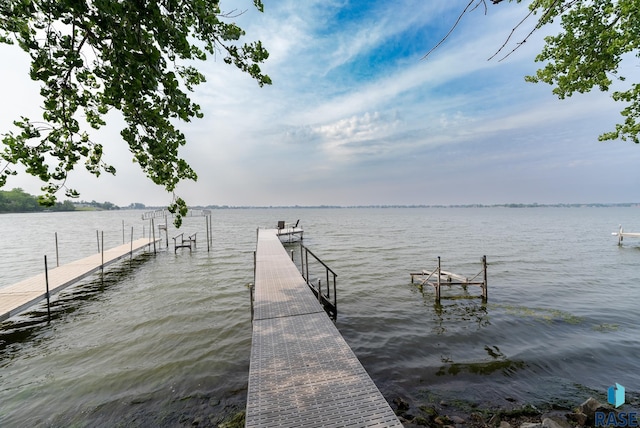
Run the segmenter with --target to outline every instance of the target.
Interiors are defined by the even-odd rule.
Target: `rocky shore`
[[[595,426],[595,412],[602,412],[606,414],[618,412],[607,404],[603,404],[591,397],[573,409],[552,407],[550,409],[542,410],[530,405],[508,410],[484,409],[476,409],[465,413],[443,401],[437,405],[421,405],[415,408],[402,398],[397,398],[393,400],[392,406],[404,427],[473,428],[487,427],[496,428],[556,428],[589,427]]]

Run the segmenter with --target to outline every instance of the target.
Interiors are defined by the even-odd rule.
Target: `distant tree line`
[[[15,188],[10,191],[0,191],[0,213],[17,212],[36,212],[48,210],[51,211],[75,211],[75,206],[69,199],[61,203],[57,202],[52,207],[45,207],[39,204],[38,199],[36,196],[28,194],[19,188]]]
[[[90,201],[92,202],[80,201],[73,204],[79,208],[94,208],[100,210],[119,210],[120,207],[110,202],[97,202],[94,200]]]

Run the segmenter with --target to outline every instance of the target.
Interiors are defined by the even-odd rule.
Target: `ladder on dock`
[[[255,257],[255,287],[253,307],[253,326],[246,414],[246,427],[391,427],[402,426],[392,410],[315,296],[280,242],[277,229],[259,229]]]
[[[174,245],[174,253],[177,253],[178,248],[189,248],[190,252],[192,251],[192,246],[195,247],[196,245],[196,238],[197,232],[190,235],[186,238],[184,237],[184,233],[181,233],[173,237]]]

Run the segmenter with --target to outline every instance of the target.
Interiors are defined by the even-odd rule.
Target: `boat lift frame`
[[[612,232],[613,237],[614,236],[618,236],[618,245],[621,246],[623,241],[623,238],[626,237],[640,238],[640,233],[630,232],[624,232],[623,229],[622,225],[619,226],[619,231],[617,232]]]
[[[415,283],[416,278],[420,286],[429,285],[433,286],[436,292],[436,301],[440,302],[441,296],[441,289],[442,285],[450,286],[453,285],[460,285],[465,288],[470,285],[481,287],[483,302],[486,302],[488,297],[487,286],[487,268],[486,255],[481,258],[482,266],[482,270],[477,274],[471,278],[441,270],[441,259],[438,255],[438,265],[434,270],[430,271],[426,270],[416,273],[410,273],[411,279],[411,284]],[[481,280],[476,279],[480,277]]]

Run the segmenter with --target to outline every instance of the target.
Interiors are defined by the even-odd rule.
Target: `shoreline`
[[[640,403],[637,397],[632,397],[630,402],[617,409],[592,397],[581,403],[576,403],[573,407],[565,404],[549,403],[542,406],[526,404],[509,408],[501,407],[482,407],[470,402],[459,401],[453,404],[442,400],[437,404],[411,404],[399,397],[394,399],[391,405],[403,426],[408,428],[421,427],[456,427],[475,428],[488,427],[511,428],[554,428],[587,427],[595,426],[596,417],[607,420],[618,418],[619,414],[634,412],[630,407],[637,408]],[[608,423],[601,426],[609,426]]]

